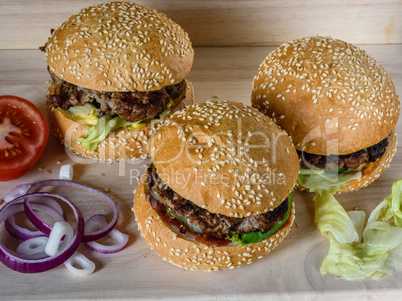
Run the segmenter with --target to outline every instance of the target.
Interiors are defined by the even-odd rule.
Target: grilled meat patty
[[[326,169],[330,170],[339,168],[343,168],[356,169],[362,164],[376,161],[379,157],[383,155],[386,150],[387,146],[389,145],[390,135],[378,143],[372,146],[356,152],[346,155],[328,155],[330,156],[318,155],[312,154],[301,151],[297,151],[299,156],[301,159],[301,165],[304,166],[309,167],[313,166],[320,169]]]
[[[93,104],[98,108],[96,113],[98,117],[105,115],[113,116],[118,116],[130,122],[133,122],[156,116],[164,111],[165,107],[170,99],[174,99],[180,96],[185,87],[185,80],[175,85],[163,87],[161,90],[144,92],[139,91],[133,92],[107,92],[88,89],[69,83],[59,78],[49,70],[52,79],[55,86],[54,94],[49,96],[49,102],[56,108],[60,107],[65,110],[72,106],[78,106],[83,105],[88,102]]]
[[[225,238],[230,230],[240,234],[257,231],[267,232],[271,228],[284,217],[288,209],[288,203],[287,199],[279,206],[272,211],[261,214],[240,218],[231,217],[216,213],[212,213],[207,210],[180,196],[165,184],[158,176],[156,169],[152,163],[146,171],[147,175],[147,183],[152,194],[159,196],[158,202],[175,211],[177,215],[186,217],[190,223],[199,227],[203,233],[219,238]]]

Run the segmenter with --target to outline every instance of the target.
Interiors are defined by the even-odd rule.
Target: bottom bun
[[[87,150],[83,145],[75,139],[84,137],[89,127],[89,126],[79,123],[65,116],[60,110],[48,105],[48,110],[49,120],[54,134],[60,141],[64,145],[75,153],[88,158],[92,158],[109,161],[126,161],[148,157],[147,148],[148,139],[151,131],[157,126],[158,122],[152,124],[138,129],[127,129],[123,128],[112,132],[101,142],[96,150],[92,153]],[[186,92],[185,97],[179,105],[173,110],[176,111],[185,107],[193,103],[194,93],[192,84],[186,79]]]
[[[367,186],[374,181],[381,175],[383,171],[389,167],[392,160],[396,152],[397,148],[397,137],[394,129],[391,133],[391,140],[384,154],[374,162],[374,169],[370,173],[363,175],[361,179],[357,180],[353,180],[347,183],[345,187],[341,190],[334,193],[337,194],[355,191],[359,190],[359,189]],[[296,182],[295,188],[301,191],[309,191],[309,189],[303,186]]]
[[[146,200],[146,185],[143,178],[140,182],[135,192],[134,203],[133,209],[141,235],[149,246],[154,250],[165,260],[184,269],[195,270],[212,271],[224,269],[231,269],[238,266],[251,263],[255,259],[260,258],[275,248],[288,234],[294,221],[295,215],[294,201],[293,203],[290,215],[286,223],[280,229],[267,239],[261,242],[244,246],[209,246],[203,243],[191,241],[182,237],[170,229],[163,221],[158,214]]]

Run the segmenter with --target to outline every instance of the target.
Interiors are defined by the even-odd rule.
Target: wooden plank
[[[275,45],[296,38],[313,35],[330,35],[353,43],[364,44],[379,44],[402,43],[402,2],[398,0],[375,1],[371,0],[348,1],[344,0],[319,2],[314,0],[293,1],[289,0],[282,1],[278,0],[232,1],[228,0],[218,1],[197,1],[186,0],[164,1],[150,0],[137,2],[164,12],[182,26],[189,34],[194,46],[230,46]],[[31,0],[14,1],[10,0],[2,0],[0,12],[0,49],[35,49],[45,43],[49,35],[50,28],[56,28],[72,14],[89,5],[87,1],[79,0],[62,1],[48,0],[37,1]],[[90,3],[103,2],[100,0],[95,0]]]
[[[98,265],[95,273],[87,277],[75,277],[62,266],[48,272],[35,275],[21,274],[10,270],[0,263],[0,284],[1,300],[92,300],[96,299],[123,300],[147,298],[151,300],[159,299],[180,300],[228,300],[294,299],[308,300],[316,298],[328,300],[337,300],[341,297],[381,299],[401,294],[402,288],[402,271],[376,281],[370,280],[355,282],[349,282],[329,276],[323,277],[317,271],[327,248],[328,237],[321,236],[314,222],[314,211],[313,194],[296,192],[295,196],[296,210],[296,223],[289,235],[272,253],[253,263],[237,269],[211,273],[185,271],[164,261],[145,244],[138,231],[131,209],[133,202],[133,191],[149,159],[131,163],[110,164],[83,160],[66,151],[54,137],[50,136],[45,152],[32,171],[22,178],[11,182],[0,182],[0,199],[17,184],[55,178],[62,164],[71,163],[74,167],[74,180],[101,189],[109,189],[109,194],[115,198],[120,208],[121,217],[117,228],[130,235],[129,245],[119,254],[101,255],[83,246],[79,250]],[[196,61],[189,76],[195,88],[197,102],[204,101],[216,94],[219,98],[249,103],[252,79],[260,63],[274,47],[211,47],[207,48],[196,48]],[[14,94],[31,100],[45,112],[45,97],[49,79],[42,53],[36,50],[0,50],[0,94]],[[400,145],[390,168],[375,182],[362,190],[337,197],[347,210],[359,208],[368,212],[390,193],[392,183],[402,177],[402,151]],[[363,45],[364,49],[384,65],[393,78],[398,92],[402,92],[402,45]],[[98,204],[83,197],[76,191],[68,190],[66,195],[77,203],[86,216],[97,213],[106,213],[110,210],[106,204]],[[397,132],[402,132],[402,125],[399,121]]]

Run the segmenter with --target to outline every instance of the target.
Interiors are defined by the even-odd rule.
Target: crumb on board
[[[46,169],[46,174],[50,175],[51,173],[52,175],[52,172],[49,168],[47,171]]]
[[[43,167],[38,167],[38,171],[42,171],[43,169]]]
[[[219,98],[219,96],[214,92],[212,97],[215,98]]]
[[[353,210],[360,210],[360,208],[358,207],[354,207]]]
[[[295,228],[299,229],[298,228],[301,226],[297,223],[295,223]]]
[[[105,188],[104,189],[105,192],[110,192],[110,187],[107,187]]]
[[[59,160],[55,163],[59,164],[63,163]]]
[[[102,173],[99,175],[104,176],[105,176],[105,173]]]

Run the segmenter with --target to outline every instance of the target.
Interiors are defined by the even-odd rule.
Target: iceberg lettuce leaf
[[[101,117],[95,125],[88,129],[85,138],[77,138],[77,142],[78,141],[91,153],[95,151],[98,147],[99,143],[103,141],[107,137],[109,133],[119,128],[125,127],[131,124],[131,123],[119,117],[113,117],[105,115]]]
[[[315,222],[322,234],[331,233],[338,242],[342,243],[346,243],[357,242],[359,238],[359,235],[356,230],[350,217],[343,207],[339,203],[332,194],[325,191],[324,190],[322,195],[318,194],[314,197],[313,201],[315,202]]]
[[[346,243],[341,243],[331,235],[329,251],[322,264],[320,270],[321,274],[324,275],[330,273],[338,275],[348,280],[360,280],[369,277],[378,271],[383,267],[387,257],[387,249],[368,246],[364,244]]]
[[[135,129],[145,127],[149,124],[164,118],[170,114],[175,107],[179,104],[182,99],[182,95],[175,99],[171,99],[167,104],[163,112],[162,112],[157,116],[146,118],[146,119],[134,122],[129,122],[118,116],[114,117],[106,116],[99,118],[96,114],[97,107],[91,103],[86,103],[81,106],[74,106],[66,110],[59,109],[65,116],[77,122],[90,126],[84,138],[76,138],[88,151],[92,153],[96,150],[98,146],[108,135],[111,132],[124,127],[131,129]]]
[[[312,192],[316,192],[320,194],[324,191],[331,193],[335,193],[337,191],[342,190],[349,181],[361,178],[361,172],[353,170],[343,170],[342,168],[340,173],[336,172],[324,170],[316,169],[312,169],[301,166],[298,177],[297,182],[304,187],[309,189],[311,193]]]
[[[69,118],[77,122],[88,125],[95,125],[98,121],[99,119],[96,114],[96,110],[97,110],[96,106],[90,103],[86,103],[82,106],[75,106],[71,107],[67,110],[64,110],[60,109],[61,112]]]
[[[359,214],[354,214],[349,211],[349,215],[345,215],[343,210],[334,197],[327,193],[315,196],[316,208],[316,214],[320,216],[317,224],[322,233],[330,232],[330,246],[328,254],[325,258],[320,269],[323,276],[329,273],[335,274],[349,280],[353,280],[362,279],[370,277],[376,279],[396,271],[402,268],[402,228],[399,223],[399,216],[402,204],[402,179],[395,182],[392,187],[392,193],[383,200],[371,213],[362,234]],[[350,228],[350,223],[354,224],[355,230],[359,237],[356,241],[350,242],[350,233],[346,233],[338,230],[342,228]],[[337,213],[328,218],[321,217],[331,208],[334,210],[340,210],[341,213]],[[334,223],[331,218],[343,219]]]

